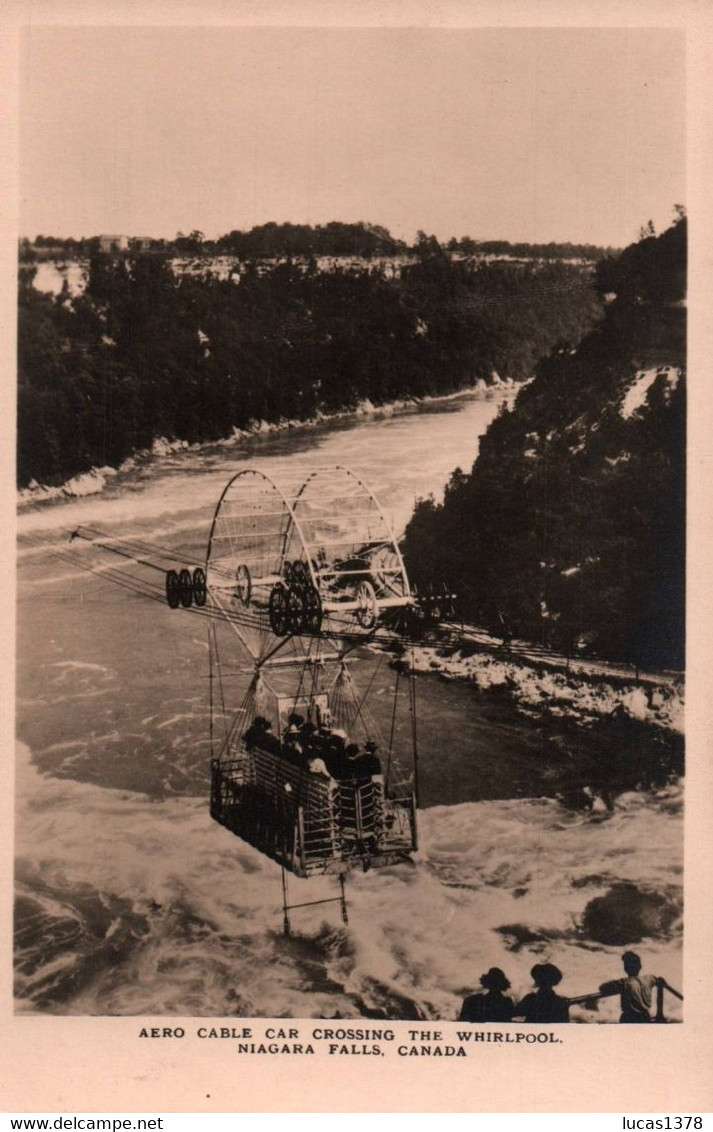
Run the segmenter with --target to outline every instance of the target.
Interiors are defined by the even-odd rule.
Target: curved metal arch
[[[295,509],[306,490],[316,479],[326,473],[336,471],[340,472],[358,484],[370,501],[383,525],[389,540],[395,552],[403,578],[405,592],[404,596],[406,600],[412,596],[408,577],[402,555],[392,527],[387,518],[378,500],[372,491],[362,478],[350,469],[342,465],[333,465],[316,468],[309,474],[297,493],[294,499],[293,509]],[[316,580],[313,570],[307,542],[302,538],[303,544],[308,552],[308,562],[313,582],[316,586]]]
[[[206,572],[209,566],[215,527],[221,507],[234,483],[242,477],[252,476],[259,477],[273,489],[284,505],[286,513],[289,517],[289,523],[283,536],[283,559],[291,523],[297,532],[306,557],[313,583],[315,582],[308,545],[298,519],[294,512],[294,505],[288,498],[282,488],[270,476],[258,469],[252,468],[245,468],[237,472],[226,484],[220,496],[213,515],[206,553]],[[304,488],[304,483],[298,493],[297,499]]]
[[[402,572],[406,591],[405,596],[410,599],[411,595],[410,584],[401,552],[391,524],[388,520],[377,498],[368,486],[363,479],[349,469],[343,468],[347,473],[354,478],[367,493],[370,497],[383,521],[391,543],[396,553],[400,568]]]
[[[224,486],[214,511],[206,550],[206,570],[209,592],[234,626],[235,631],[253,657],[264,648],[264,642],[251,646],[245,638],[245,632],[263,633],[267,626],[267,607],[249,615],[246,630],[243,616],[237,612],[234,618],[223,605],[222,585],[214,571],[224,559],[219,550],[217,561],[213,562],[218,534],[222,537],[221,512],[225,508],[224,524],[229,541],[232,522],[254,518],[256,533],[263,515],[268,525],[264,533],[269,550],[264,585],[278,581],[288,558],[299,557],[306,569],[312,585],[322,599],[326,620],[324,627],[326,636],[350,633],[344,621],[356,618],[362,630],[370,628],[356,615],[366,599],[360,591],[370,589],[373,612],[377,619],[381,610],[412,605],[413,597],[403,558],[392,528],[377,498],[361,477],[343,465],[330,465],[312,469],[306,476],[288,476],[286,485],[256,467],[244,467],[234,474]],[[325,545],[325,533],[336,521],[337,531],[346,524],[352,537],[336,541],[337,545],[362,544],[383,547],[391,559],[380,583],[369,587],[367,583],[350,593],[344,591],[339,565],[327,560],[325,568],[320,567]],[[276,530],[269,530],[270,520],[280,515]],[[357,568],[356,573],[368,575],[371,571]],[[310,514],[310,506],[316,507],[315,514]],[[245,486],[243,495],[240,485],[241,479]]]

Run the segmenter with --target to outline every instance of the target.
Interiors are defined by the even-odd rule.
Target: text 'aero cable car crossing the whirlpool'
[[[412,593],[398,546],[380,505],[363,481],[347,468],[331,466],[274,479],[251,467],[239,472],[226,484],[215,510],[204,563],[165,572],[165,597],[172,608],[182,607],[209,619],[211,770],[211,814],[219,823],[282,866],[285,932],[290,933],[289,910],[331,900],[288,902],[287,873],[303,878],[334,875],[339,877],[342,917],[347,920],[343,875],[353,868],[371,869],[406,861],[416,848],[417,760],[414,676],[410,665],[405,694],[397,674],[390,703],[375,699],[384,689],[373,690],[378,663],[362,691],[349,669],[368,670],[362,646],[403,644],[429,613]],[[107,538],[85,527],[72,535],[164,573],[166,560],[176,550]],[[115,572],[117,582],[138,589],[136,579]],[[380,725],[370,708],[379,702]]]

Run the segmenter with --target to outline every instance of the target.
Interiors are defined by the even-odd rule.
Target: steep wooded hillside
[[[470,474],[454,471],[441,507],[426,499],[417,506],[405,538],[407,569],[422,583],[444,578],[462,593],[466,615],[506,635],[513,633],[569,650],[588,650],[650,666],[682,666],[684,657],[686,256],[686,221],[682,219],[660,236],[649,235],[598,267],[597,286],[607,304],[604,319],[573,349],[560,349],[539,364],[536,379],[522,389],[512,410],[501,413],[481,441],[480,452]]]
[[[53,484],[94,466],[115,465],[159,436],[196,443],[226,437],[256,421],[303,420],[356,406],[367,399],[378,405],[400,398],[445,394],[493,376],[521,379],[531,375],[538,360],[559,341],[576,342],[601,314],[590,271],[563,262],[533,265],[475,264],[452,260],[438,245],[425,242],[416,261],[394,279],[378,267],[321,272],[314,263],[248,264],[238,283],[212,277],[175,276],[168,259],[159,255],[93,256],[86,293],[74,297],[66,285],[58,296],[39,294],[32,285],[32,267],[21,275],[19,311],[18,476],[21,486],[34,479]]]

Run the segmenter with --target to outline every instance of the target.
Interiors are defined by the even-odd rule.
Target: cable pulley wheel
[[[250,572],[247,565],[241,563],[236,570],[236,578],[235,595],[244,606],[248,606],[250,602],[252,591],[252,584]]]
[[[193,600],[193,581],[189,569],[182,569],[178,575],[178,588],[180,604],[185,608],[189,608],[192,604]]]
[[[179,580],[178,573],[172,569],[166,572],[165,585],[166,598],[168,604],[171,609],[176,609],[180,603]]]
[[[286,598],[287,624],[287,631],[292,634],[298,635],[304,631],[306,608],[304,591],[301,587],[293,585],[288,588]]]
[[[205,607],[207,596],[207,588],[205,571],[200,566],[193,570],[192,585],[192,594],[194,604],[198,607]]]
[[[361,582],[357,588],[356,595],[357,606],[356,613],[356,618],[360,626],[365,629],[371,629],[376,621],[378,613],[378,608],[375,591],[371,582],[365,580]]]
[[[321,629],[323,614],[322,604],[320,596],[315,587],[310,584],[304,591],[304,632],[311,635],[317,635]]]
[[[275,636],[281,637],[287,635],[288,629],[287,598],[288,589],[281,583],[277,583],[273,588],[270,594],[268,604],[268,612],[270,627]]]

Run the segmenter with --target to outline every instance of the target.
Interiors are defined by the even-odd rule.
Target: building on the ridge
[[[129,240],[128,236],[122,235],[99,235],[99,242],[100,250],[107,253],[127,250],[129,246]]]

